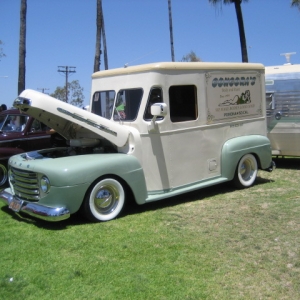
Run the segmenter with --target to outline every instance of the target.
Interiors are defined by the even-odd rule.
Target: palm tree
[[[102,7],[102,3],[101,2],[101,6],[102,22],[102,37],[103,41],[104,55],[104,64],[105,70],[108,70],[108,57],[107,53],[106,38],[105,29],[104,16]]]
[[[222,5],[222,3],[226,4],[230,4],[234,3],[235,7],[238,24],[240,39],[241,50],[242,56],[242,62],[248,62],[248,58],[246,40],[244,26],[242,13],[241,4],[242,2],[246,2],[249,0],[208,0],[214,5]]]
[[[176,61],[175,60],[174,48],[173,37],[173,33],[172,18],[171,1],[172,0],[168,0],[168,4],[169,18],[169,22],[170,36],[171,50],[171,54],[172,62]]]
[[[97,0],[97,12],[96,25],[97,29],[96,36],[96,47],[94,63],[94,72],[96,72],[100,70],[100,68],[101,60],[100,60],[102,52],[101,49],[101,36],[103,40],[104,54],[104,61],[106,71],[108,68],[108,60],[107,55],[106,40],[104,23],[104,19],[102,7],[102,0]]]
[[[293,7],[297,7],[300,11],[300,0],[292,0],[291,2],[291,6]]]
[[[94,62],[94,72],[96,72],[100,70],[100,57],[102,52],[101,49],[101,39],[102,21],[101,4],[101,0],[97,0],[97,8],[96,27],[97,27],[96,34],[96,48]]]
[[[19,51],[19,65],[18,86],[18,94],[20,94],[25,88],[25,67],[26,47],[26,22],[27,4],[27,0],[21,0],[20,17],[20,30]]]

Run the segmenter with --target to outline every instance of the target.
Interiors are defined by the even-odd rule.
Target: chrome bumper
[[[6,189],[0,192],[0,200],[7,204],[11,210],[17,213],[21,212],[40,219],[53,222],[60,221],[64,220],[70,217],[70,211],[64,207],[52,207],[46,206],[36,203],[34,203],[19,199],[11,194],[10,189]]]

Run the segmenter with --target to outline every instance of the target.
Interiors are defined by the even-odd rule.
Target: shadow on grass
[[[5,206],[1,208],[2,211],[11,216],[11,218],[20,223],[24,223],[31,224],[38,227],[50,230],[62,230],[66,229],[70,226],[78,225],[82,225],[90,223],[89,221],[88,221],[82,216],[78,213],[73,214],[70,218],[62,221],[56,222],[51,222],[42,220],[28,215],[23,213],[16,213],[7,207],[9,206]]]
[[[169,207],[173,207],[184,203],[197,201],[201,201],[206,199],[217,195],[222,194],[231,193],[237,189],[229,182],[228,182],[204,188],[165,199],[158,201],[147,203],[143,205],[138,205],[132,200],[128,201],[128,202],[120,216],[118,216],[118,219],[131,215],[142,213],[146,211],[153,211],[163,209]],[[7,205],[1,208],[1,210],[10,215],[16,221],[34,225],[40,228],[48,230],[64,230],[72,226],[81,226],[87,224],[93,224],[85,218],[79,213],[72,214],[70,218],[62,221],[56,222],[50,222],[42,220],[29,216],[25,214],[17,214],[10,210]],[[268,183],[273,180],[257,177],[255,185],[259,185]]]
[[[285,157],[281,158],[281,157],[276,158],[278,157],[274,158],[273,159],[276,164],[276,168],[288,169],[295,170],[300,170],[300,158],[292,157]]]

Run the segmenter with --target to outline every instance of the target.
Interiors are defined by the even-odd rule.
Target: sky
[[[69,74],[69,81],[78,80],[84,91],[84,106],[89,103],[96,42],[96,0],[27,0],[26,69],[26,88],[53,93],[58,86],[63,87],[65,83],[65,74],[58,72],[58,66],[75,66],[76,73]],[[168,0],[102,0],[105,28],[109,69],[154,62],[171,61],[170,34],[169,27]],[[238,27],[234,5],[232,4],[216,8],[210,4],[208,0],[171,0],[175,61],[181,61],[182,57],[193,51],[204,62],[241,62],[241,54]],[[296,52],[291,58],[291,63],[300,64],[300,11],[290,6],[291,0],[250,0],[242,4],[242,8],[247,44],[249,62],[261,63],[266,66],[283,65],[286,61],[282,53]],[[18,59],[20,20],[20,0],[0,0],[0,40],[4,43],[2,49],[6,56],[0,60],[0,102],[10,107],[17,96],[18,88]],[[104,70],[104,60],[102,56],[100,69]]]

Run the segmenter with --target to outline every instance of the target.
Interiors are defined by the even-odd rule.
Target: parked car
[[[34,150],[38,150],[51,147],[56,143],[57,145],[57,136],[52,135],[49,127],[48,127],[39,121],[23,113],[21,113],[16,108],[0,112],[0,187],[3,187],[7,182],[8,175],[7,168],[7,163],[10,156],[17,154]],[[61,144],[65,143],[63,139],[61,139]]]

